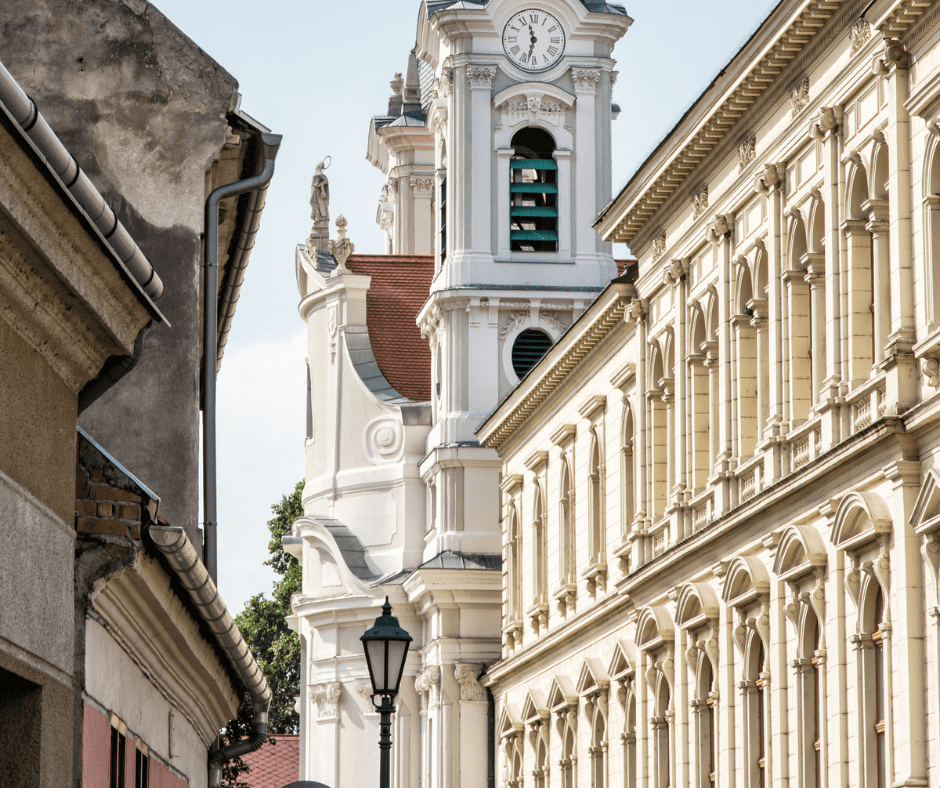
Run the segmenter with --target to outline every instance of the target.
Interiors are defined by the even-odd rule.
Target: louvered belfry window
[[[512,362],[514,371],[521,380],[541,359],[552,345],[552,340],[547,334],[540,330],[534,329],[526,329],[515,340],[512,350]]]
[[[510,246],[512,251],[537,252],[555,252],[558,248],[558,201],[557,162],[552,158],[555,148],[554,141],[548,133],[540,129],[528,128],[516,132],[511,143],[516,156],[510,162],[510,205]]]

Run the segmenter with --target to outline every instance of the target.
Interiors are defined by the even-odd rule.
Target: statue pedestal
[[[329,224],[328,220],[316,220],[307,241],[306,246],[309,254],[316,260],[316,255],[319,251],[325,253],[329,251],[328,247],[329,239]]]

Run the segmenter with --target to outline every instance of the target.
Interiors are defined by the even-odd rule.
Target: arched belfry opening
[[[511,171],[510,244],[512,251],[535,252],[555,252],[558,248],[558,199],[557,164],[554,158],[555,142],[551,135],[543,129],[528,127],[520,130],[512,137],[511,146],[515,152],[510,164]]]

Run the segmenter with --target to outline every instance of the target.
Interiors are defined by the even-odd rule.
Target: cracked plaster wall
[[[161,498],[161,514],[172,523],[182,525],[196,544],[201,543],[198,531],[198,449],[200,342],[200,305],[199,290],[206,170],[226,142],[226,114],[236,106],[237,82],[149,3],[126,0],[5,0],[0,5],[0,55],[6,67],[20,83],[154,265],[166,287],[158,305],[173,326],[155,326],[145,338],[143,358],[135,369],[82,415],[81,425]]]

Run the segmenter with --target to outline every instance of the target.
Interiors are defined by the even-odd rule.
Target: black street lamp
[[[387,596],[380,615],[376,619],[374,625],[361,636],[373,691],[371,698],[373,705],[381,715],[380,726],[380,788],[390,788],[391,714],[396,710],[393,701],[398,692],[409,646],[413,639],[408,632],[401,628],[397,619],[391,615],[392,609]],[[376,703],[376,697],[380,697],[380,703]]]

